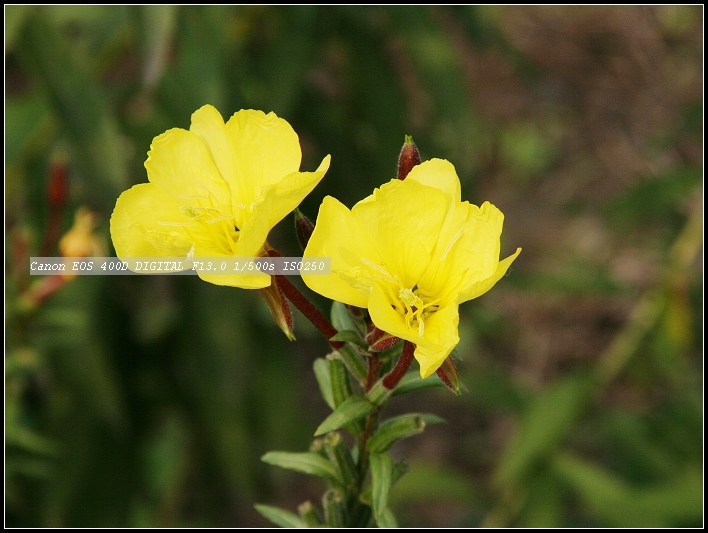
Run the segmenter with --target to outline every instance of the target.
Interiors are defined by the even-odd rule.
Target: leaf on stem
[[[333,464],[320,454],[312,452],[285,452],[274,451],[266,453],[261,459],[264,462],[283,468],[321,477],[328,477],[337,481],[338,477],[337,470]]]
[[[298,516],[291,512],[277,507],[267,505],[257,504],[253,506],[262,516],[279,526],[287,528],[303,528],[307,527],[303,520]]]
[[[363,417],[375,409],[375,405],[372,404],[364,398],[359,396],[351,396],[340,405],[334,412],[330,414],[316,430],[315,436],[319,436],[329,432],[340,428],[344,425]]]
[[[390,523],[392,518],[395,524],[395,519],[390,511],[387,507],[389,494],[392,484],[393,462],[388,454],[371,453],[370,458],[370,462],[372,482],[372,505],[377,523],[383,528],[382,523]]]

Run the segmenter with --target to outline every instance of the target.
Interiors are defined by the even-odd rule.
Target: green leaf
[[[342,361],[338,359],[328,359],[329,371],[331,382],[332,395],[335,409],[341,405],[345,400],[352,396],[352,391],[351,386],[347,372],[346,367]]]
[[[333,341],[349,342],[362,347],[366,347],[367,345],[357,332],[352,330],[341,330],[328,340]]]
[[[361,383],[363,383],[367,375],[367,367],[363,356],[350,344],[346,344],[333,354],[344,363],[351,374]]]
[[[358,396],[351,396],[338,407],[333,413],[329,415],[317,429],[314,436],[319,436],[329,432],[340,428],[345,425],[366,415],[375,409],[375,406],[362,397]]]
[[[283,468],[321,477],[327,477],[337,480],[337,470],[333,464],[320,454],[311,452],[285,452],[273,451],[266,454],[260,459],[265,462]]]
[[[445,386],[437,376],[430,376],[424,379],[420,377],[419,371],[415,370],[409,372],[402,378],[392,394],[394,396],[401,394],[434,387]]]
[[[388,454],[372,453],[370,456],[370,463],[372,482],[372,506],[374,510],[374,515],[378,518],[387,508],[388,502],[388,498],[392,483],[393,462]]]
[[[352,316],[345,304],[340,302],[334,301],[331,308],[331,320],[334,327],[339,331],[362,331],[357,322]]]
[[[400,439],[412,436],[420,433],[424,430],[426,423],[420,414],[405,414],[387,420],[381,423],[378,429],[370,439],[368,445],[369,450],[373,453],[380,453],[385,452]]]
[[[307,527],[303,520],[295,514],[289,511],[277,507],[261,504],[257,504],[253,506],[262,516],[279,526],[286,528],[303,528]]]
[[[313,363],[313,368],[318,385],[323,398],[332,410],[336,408],[333,395],[329,363],[326,359],[319,358]]]

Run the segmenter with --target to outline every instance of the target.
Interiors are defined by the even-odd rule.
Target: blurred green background
[[[402,526],[699,526],[703,523],[702,280],[703,207],[702,6],[618,7],[47,7],[5,6],[5,145],[6,325],[5,380],[6,526],[267,526],[252,504],[260,502],[291,508],[322,493],[318,480],[265,465],[259,459],[268,450],[304,451],[328,409],[317,390],[311,364],[328,346],[298,313],[295,343],[279,332],[257,292],[213,286],[191,276],[85,276],[74,279],[33,312],[22,310],[17,301],[30,284],[26,256],[38,254],[49,225],[68,231],[77,207],[86,205],[100,216],[97,232],[111,256],[108,220],[118,194],[146,177],[143,164],[152,138],[172,127],[188,128],[191,112],[208,102],[227,118],[242,107],[272,111],[288,120],[301,137],[304,170],[314,170],[324,155],[332,154],[332,168],[300,208],[314,220],[323,195],[331,194],[350,206],[393,177],[404,134],[412,134],[424,158],[445,157],[457,167],[466,200],[494,202],[506,215],[501,255],[525,248],[512,270],[490,293],[461,307],[459,372],[468,392],[456,398],[442,387],[395,399],[388,412],[419,410],[440,414],[449,421],[393,448],[394,457],[410,461],[411,472],[394,487],[390,503]],[[51,219],[46,190],[51,168],[65,161],[71,193],[58,223]],[[273,231],[270,240],[285,255],[300,255],[289,217]]]

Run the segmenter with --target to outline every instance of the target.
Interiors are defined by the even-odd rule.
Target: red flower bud
[[[418,149],[410,135],[406,135],[405,140],[398,159],[398,171],[397,176],[399,180],[404,180],[415,165],[420,164],[421,160],[420,154]]]

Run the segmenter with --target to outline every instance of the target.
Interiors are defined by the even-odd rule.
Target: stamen
[[[380,278],[381,279],[397,284],[399,283],[397,279],[384,269],[378,265],[364,258],[359,259],[365,264],[376,270],[386,277]]]
[[[464,232],[464,228],[463,228],[455,235],[444,251],[440,258],[440,262],[444,261],[447,255],[451,249],[453,245],[457,242]]]

